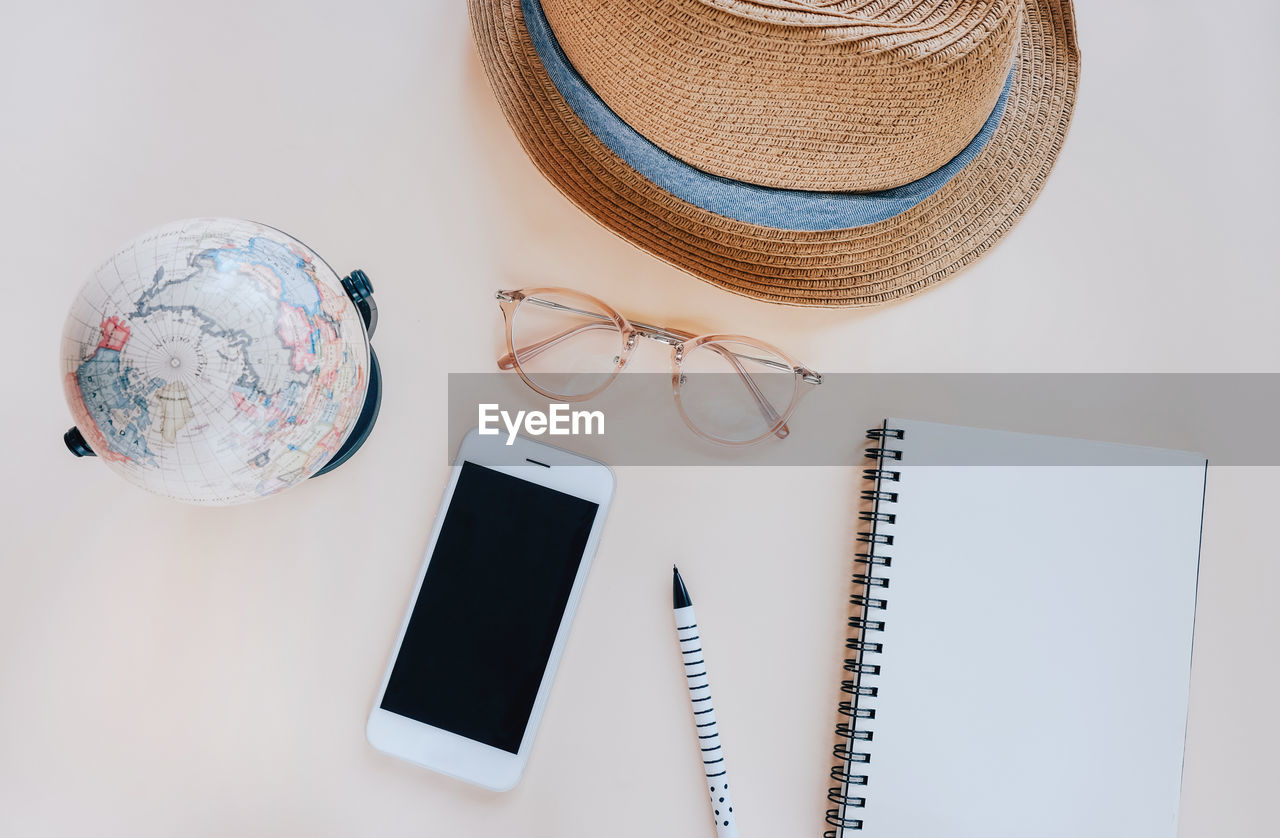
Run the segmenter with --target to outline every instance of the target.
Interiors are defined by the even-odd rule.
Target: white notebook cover
[[[901,472],[900,480],[881,487],[899,493],[899,502],[880,506],[897,517],[878,531],[893,535],[893,544],[876,546],[893,564],[874,572],[889,579],[885,609],[866,615],[885,621],[884,631],[866,633],[866,639],[883,643],[883,652],[862,659],[882,666],[879,675],[862,677],[879,692],[858,705],[876,710],[875,719],[858,721],[874,740],[850,745],[872,759],[853,769],[868,776],[865,807],[844,812],[863,821],[863,829],[842,833],[870,838],[1172,838],[1176,835],[1186,721],[1206,462],[1200,455],[889,419],[886,427],[904,430],[904,438],[882,444],[903,454],[883,467]],[[954,460],[957,451],[978,462],[1028,462],[1034,465],[934,465]],[[1094,463],[1083,466],[1044,465],[1065,458]]]

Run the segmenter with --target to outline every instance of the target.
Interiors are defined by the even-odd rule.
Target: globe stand
[[[380,411],[382,382],[380,363],[371,345],[370,349],[370,373],[364,402],[361,411],[345,441],[329,462],[311,477],[317,477],[333,470],[350,459],[369,437]],[[340,282],[360,314],[365,326],[366,338],[371,339],[378,324],[378,310],[373,298],[373,287],[365,272],[357,269]],[[97,456],[76,426],[72,426],[63,436],[64,443],[72,454],[78,457]]]
[[[96,456],[91,448],[83,437],[78,427],[74,426],[64,433],[63,439],[68,449],[77,457]]]

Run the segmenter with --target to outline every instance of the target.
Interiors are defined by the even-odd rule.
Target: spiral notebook
[[[871,432],[854,576],[853,613],[827,818],[830,836],[869,838],[1077,838],[1081,835],[1168,838],[1176,835],[1187,710],[1206,461],[1196,454],[890,419]]]

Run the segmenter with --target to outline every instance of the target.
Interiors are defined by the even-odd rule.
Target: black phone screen
[[[380,708],[512,753],[518,753],[598,508],[598,504],[469,462],[464,462],[381,703]]]

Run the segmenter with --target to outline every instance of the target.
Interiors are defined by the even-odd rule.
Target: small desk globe
[[[303,243],[273,228],[240,219],[206,218],[174,222],[144,234],[120,249],[91,275],[72,306],[64,328],[61,353],[64,391],[76,425],[63,437],[74,454],[97,456],[119,475],[142,488],[183,502],[212,505],[238,504],[276,493],[343,463],[367,437],[380,405],[380,371],[369,341],[377,320],[370,282],[360,270],[343,279]]]

